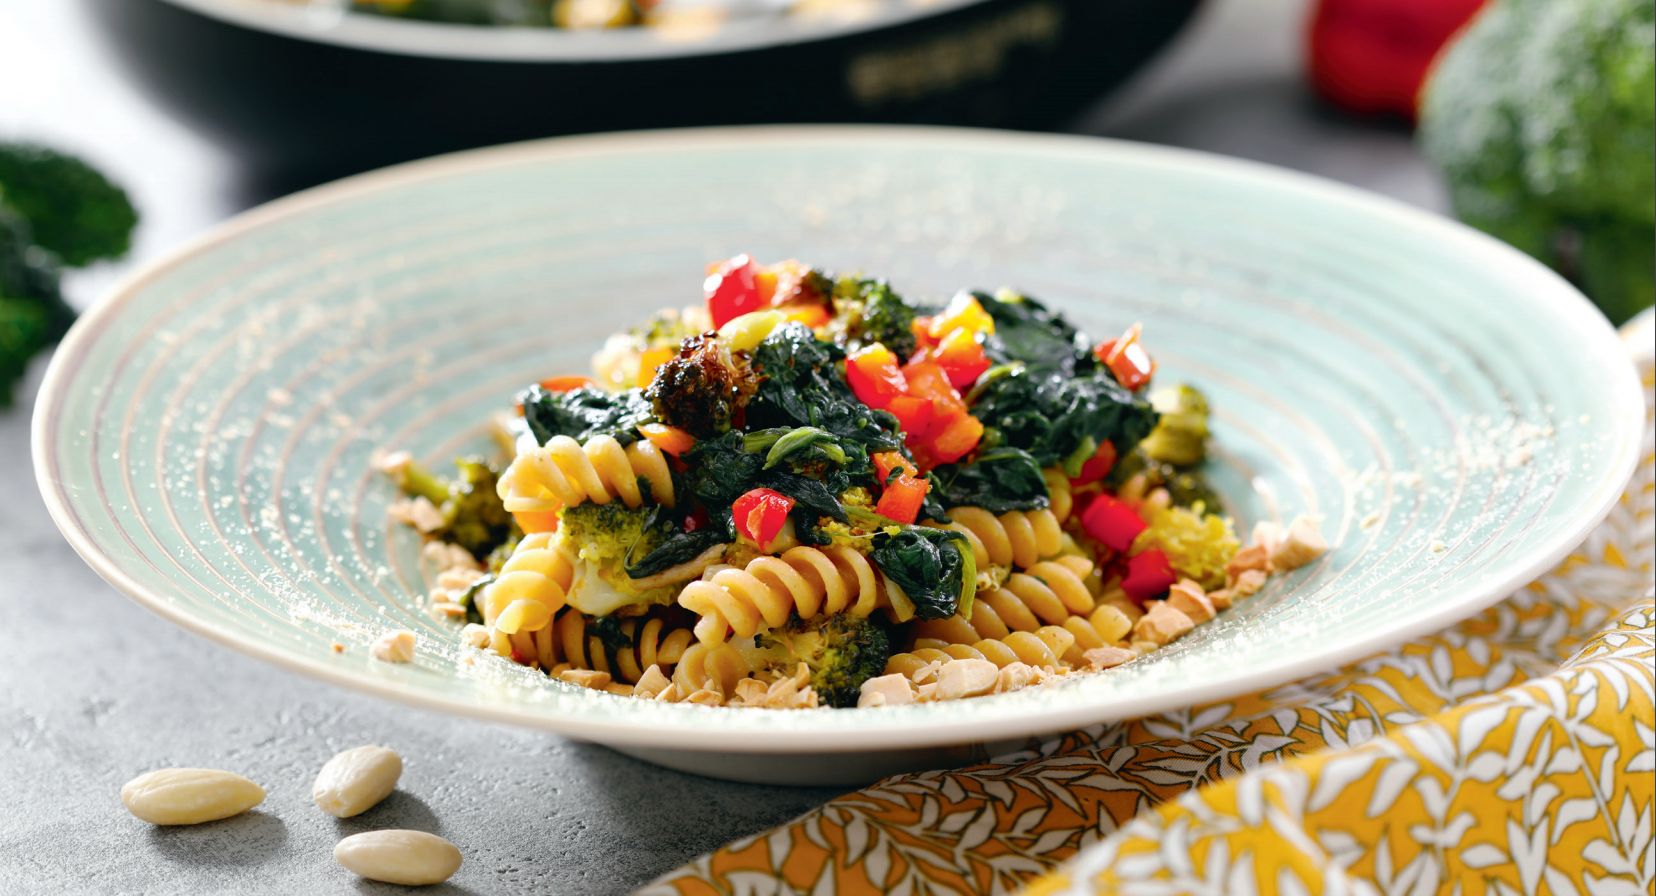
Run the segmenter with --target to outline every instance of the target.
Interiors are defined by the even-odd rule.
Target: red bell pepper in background
[[[1140,602],[1156,597],[1167,592],[1177,580],[1168,558],[1162,550],[1151,548],[1134,555],[1127,560],[1127,571],[1121,583],[1122,590],[1131,598]]]
[[[1141,340],[1142,327],[1135,323],[1121,337],[1100,343],[1094,350],[1095,357],[1109,369],[1116,380],[1128,390],[1135,391],[1148,385],[1156,369],[1155,363],[1143,346]]]
[[[760,310],[767,304],[761,295],[756,282],[757,267],[751,258],[745,254],[736,256],[715,266],[704,282],[704,290],[714,328],[721,327],[730,320],[743,314]]]
[[[1112,442],[1105,440],[1099,446],[1092,457],[1085,461],[1078,476],[1071,478],[1072,485],[1078,487],[1087,485],[1102,480],[1113,468],[1117,460],[1117,452]]]
[[[1119,552],[1127,550],[1138,535],[1149,526],[1130,505],[1108,494],[1098,496],[1089,503],[1081,515],[1082,528],[1093,538],[1110,549]]]
[[[1483,4],[1483,0],[1320,0],[1313,15],[1309,33],[1309,68],[1312,85],[1323,98],[1347,111],[1366,116],[1394,116],[1412,121],[1416,118],[1418,94],[1437,53]]]
[[[734,522],[740,534],[756,544],[760,550],[769,550],[771,541],[776,537],[786,523],[789,514],[795,505],[795,500],[769,488],[756,488],[745,493],[734,502],[733,509]]]
[[[552,377],[541,380],[539,384],[541,388],[549,392],[559,393],[573,391],[581,388],[595,386],[595,381],[588,377],[580,375],[565,375]]]

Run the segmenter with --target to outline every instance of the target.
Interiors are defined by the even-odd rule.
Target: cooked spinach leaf
[[[901,447],[896,419],[885,411],[872,410],[857,399],[846,383],[841,365],[845,352],[831,343],[820,341],[805,326],[795,323],[776,328],[754,351],[753,366],[764,377],[746,411],[749,429],[776,427],[817,427],[860,447],[861,452],[896,450]]]
[[[668,535],[651,551],[625,567],[628,577],[642,578],[660,573],[672,567],[692,560],[713,546],[730,542],[734,537],[729,509],[725,508],[722,524],[713,524],[688,532],[680,530]]]
[[[972,293],[995,321],[995,332],[986,340],[985,351],[997,363],[1021,362],[1035,373],[1070,376],[1096,366],[1085,336],[1058,312],[1049,309],[1037,300],[1015,293],[1004,291],[994,296],[980,292]]]
[[[975,397],[971,410],[992,433],[986,433],[984,442],[987,447],[1008,446],[1026,450],[1041,468],[1073,459],[1108,439],[1120,455],[1132,450],[1153,428],[1160,417],[1148,402],[1119,385],[1107,372],[1101,370],[1078,376],[1042,375],[1029,369],[1015,370],[988,383]]]
[[[969,463],[959,463],[939,467],[934,472],[938,489],[943,493],[943,502],[950,507],[969,506],[980,507],[993,513],[1043,508],[1049,505],[1049,496],[1040,465],[1030,453],[1020,448],[1004,446],[983,451]]]
[[[976,568],[964,535],[952,530],[903,525],[896,533],[883,530],[875,534],[869,558],[887,578],[899,585],[915,605],[918,619],[943,619],[958,613],[969,614],[971,597],[975,594]]]
[[[594,436],[610,435],[625,445],[638,440],[637,426],[655,419],[651,406],[639,388],[613,394],[590,386],[565,392],[551,392],[537,385],[529,388],[520,397],[526,423],[539,444],[544,445],[555,436],[564,435],[583,443]]]

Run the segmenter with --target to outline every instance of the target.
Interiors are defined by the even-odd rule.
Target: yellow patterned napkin
[[[1498,605],[1448,630],[1334,672],[1223,703],[1069,733],[1026,755],[968,769],[897,776],[835,800],[783,827],[733,843],[664,877],[645,891],[650,894],[811,893],[1130,893],[1468,892],[1656,893],[1656,722],[1653,619],[1653,447],[1648,433],[1641,466],[1608,520],[1554,571]],[[1624,333],[1640,359],[1649,418],[1653,381],[1649,314]]]

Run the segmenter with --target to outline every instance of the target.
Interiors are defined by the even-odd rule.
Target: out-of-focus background
[[[659,38],[628,30],[499,29],[397,21],[398,13],[449,12],[465,0],[381,0],[362,12],[265,0],[0,0],[0,403],[0,488],[14,497],[0,518],[0,688],[0,769],[0,820],[0,892],[28,892],[73,870],[118,890],[240,891],[255,867],[271,893],[337,885],[325,856],[337,832],[317,819],[268,817],[132,845],[133,831],[92,822],[115,817],[114,795],[72,786],[138,771],[130,763],[191,765],[280,752],[294,757],[284,787],[300,790],[316,758],[361,739],[392,744],[412,759],[408,778],[380,821],[522,842],[493,872],[491,892],[619,892],[711,848],[804,811],[829,794],[705,781],[530,732],[472,726],[375,702],[280,673],[181,632],[122,599],[79,563],[48,521],[29,476],[28,413],[55,335],[120,277],[243,209],[329,177],[447,149],[565,131],[765,120],[954,122],[1047,129],[1197,148],[1313,172],[1464,219],[1547,261],[1583,287],[1616,322],[1651,304],[1653,245],[1651,15],[1650,0],[1498,0],[1465,32],[1481,0],[899,0],[896,14],[873,2],[816,0],[792,17],[771,12],[719,29],[703,4],[663,2]],[[628,15],[625,0],[558,1],[550,14],[593,25]],[[142,758],[112,756],[110,746],[138,743]],[[129,195],[137,224],[100,174]],[[601,881],[580,856],[605,855]],[[502,5],[532,19],[535,3]],[[295,36],[330,28],[328,41]]]

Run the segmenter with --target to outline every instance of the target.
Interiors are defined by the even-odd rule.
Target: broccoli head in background
[[[794,617],[786,626],[754,636],[754,646],[747,658],[758,668],[791,673],[801,662],[809,669],[811,686],[822,703],[836,707],[855,707],[863,682],[882,673],[891,651],[889,632],[875,619],[839,614],[807,621]]]
[[[94,261],[119,258],[127,252],[138,216],[125,192],[80,159],[33,144],[0,144],[0,202],[30,223],[35,243],[56,255],[67,267],[82,267]]]
[[[24,375],[29,359],[64,335],[76,314],[61,298],[59,266],[81,267],[95,260],[118,257],[126,252],[137,217],[125,194],[93,169],[77,159],[33,145],[0,143],[0,407],[10,406],[12,385]]]
[[[1656,242],[1656,47],[1656,0],[1498,0],[1486,8],[1440,58],[1422,97],[1421,141],[1425,154],[1445,171],[1456,213],[1464,220],[1520,248],[1573,278],[1617,324],[1652,303]]]

